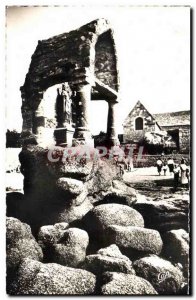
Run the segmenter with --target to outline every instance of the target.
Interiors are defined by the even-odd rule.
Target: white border
[[[101,0],[97,1],[87,0],[51,0],[53,1],[46,0],[34,1],[20,0],[22,1],[15,0],[9,1],[1,0],[0,5],[0,29],[1,27],[0,36],[0,67],[0,87],[1,95],[0,122],[0,139],[1,143],[0,152],[1,156],[0,181],[0,190],[1,200],[0,204],[1,222],[1,233],[0,256],[1,263],[0,280],[0,299],[7,299],[8,296],[5,293],[5,202],[4,198],[5,192],[4,193],[5,179],[5,132],[5,101],[6,101],[4,97],[5,93],[5,72],[4,74],[5,66],[5,6],[30,6],[28,5],[37,6],[49,5],[52,6],[56,5],[63,6],[69,5],[72,6],[79,6],[81,5],[94,7],[99,6],[116,6],[120,5],[127,6],[163,6],[161,5],[173,6],[177,5],[178,6],[191,6],[194,10],[196,6],[196,0],[190,0],[189,1],[183,0],[147,0],[117,0]],[[195,110],[194,99],[192,99],[193,120],[194,122]],[[196,237],[195,236],[194,231],[194,221],[192,225],[192,238]],[[194,217],[195,215],[195,207],[194,202],[192,205],[193,210],[192,213]],[[195,122],[192,129],[194,138],[195,128]],[[194,286],[194,281],[192,283],[192,288],[193,294],[195,289]],[[195,28],[192,30],[194,35],[193,40],[194,43],[195,33]],[[195,85],[195,79],[193,75],[193,89]],[[193,244],[192,252],[194,253],[195,248]],[[195,177],[192,186],[195,186]],[[192,200],[195,201],[193,192]],[[58,298],[58,295],[51,298]],[[193,272],[194,273],[195,266],[194,265]],[[23,296],[21,299],[27,298]],[[194,21],[192,26],[194,27]],[[194,171],[195,169],[195,163],[194,166]],[[193,67],[194,69],[195,63]],[[194,44],[193,47],[194,50]]]

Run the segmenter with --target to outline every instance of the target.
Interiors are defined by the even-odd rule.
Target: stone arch
[[[68,33],[64,33],[42,41],[38,41],[38,44],[32,58],[31,62],[24,84],[21,88],[22,102],[23,130],[27,130],[32,131],[33,127],[35,133],[39,131],[35,128],[38,126],[44,126],[44,118],[39,108],[45,91],[50,87],[56,84],[67,82],[72,90],[76,103],[82,102],[82,108],[81,112],[84,116],[80,118],[86,121],[86,122],[79,122],[78,127],[76,123],[75,137],[85,139],[85,134],[89,131],[86,111],[88,107],[88,101],[93,100],[104,99],[108,102],[110,113],[111,114],[110,106],[118,102],[119,76],[117,64],[118,64],[113,32],[108,21],[104,19],[98,19],[79,28]]]

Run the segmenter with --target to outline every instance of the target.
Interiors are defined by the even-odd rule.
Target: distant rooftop
[[[153,116],[157,122],[160,126],[166,126],[183,125],[190,125],[190,110],[186,110],[188,111],[181,111],[177,112],[165,113],[153,114]]]

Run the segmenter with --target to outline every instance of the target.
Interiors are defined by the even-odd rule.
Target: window
[[[135,130],[143,130],[143,118],[139,117],[135,119]]]

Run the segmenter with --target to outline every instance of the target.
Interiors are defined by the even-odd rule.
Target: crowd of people
[[[163,171],[164,176],[166,176],[168,171],[169,171],[170,175],[174,174],[174,189],[176,190],[179,185],[180,184],[185,187],[189,188],[190,176],[190,170],[188,166],[187,167],[186,162],[184,158],[181,159],[181,163],[179,164],[175,163],[173,159],[173,158],[170,157],[167,161],[159,157],[156,163],[159,176],[160,176],[162,171]]]

